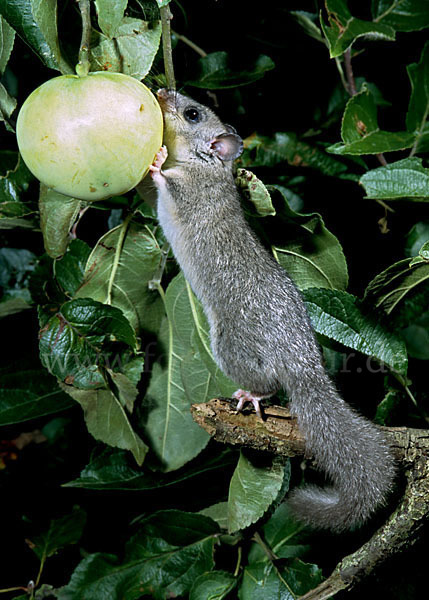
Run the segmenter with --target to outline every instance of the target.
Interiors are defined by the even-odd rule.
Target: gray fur
[[[259,396],[271,395],[283,387],[289,396],[291,413],[297,417],[299,426],[305,436],[307,453],[330,478],[334,487],[307,486],[293,490],[288,501],[297,517],[310,526],[339,531],[364,521],[385,499],[392,485],[394,465],[387,443],[377,427],[354,411],[341,399],[323,368],[320,351],[301,296],[288,275],[261,244],[245,220],[234,181],[231,162],[222,160],[213,141],[233,129],[225,125],[207,108],[175,92],[161,90],[159,96],[165,122],[165,140],[169,153],[164,171],[152,173],[158,192],[158,214],[160,223],[186,278],[204,307],[209,322],[213,354],[222,371],[240,386]],[[198,123],[188,123],[183,117],[184,109],[191,105],[201,111],[204,118]]]

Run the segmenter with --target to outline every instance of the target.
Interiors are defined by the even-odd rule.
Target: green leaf
[[[275,210],[272,204],[271,198],[268,190],[265,186],[262,181],[258,179],[254,173],[244,169],[238,169],[237,173],[236,182],[238,188],[242,190],[254,206],[258,215],[262,216],[275,215]]]
[[[182,358],[180,373],[185,394],[191,404],[206,402],[211,399],[222,396],[229,397],[236,390],[237,386],[224,376],[210,356],[203,351],[193,350],[189,350]]]
[[[405,252],[406,256],[411,257],[418,256],[420,249],[425,242],[429,241],[429,221],[422,221],[415,224],[411,229],[407,235],[405,248]]]
[[[89,247],[83,240],[75,239],[70,242],[64,255],[54,263],[55,276],[63,291],[70,296],[74,294],[83,280],[86,264],[91,251]]]
[[[418,151],[426,134],[425,127],[429,112],[429,42],[427,42],[423,49],[419,63],[410,64],[407,68],[408,75],[410,79],[412,89],[406,119],[407,130],[416,135],[415,150]]]
[[[207,55],[198,61],[198,72],[195,78],[185,83],[190,86],[207,89],[226,89],[250,84],[262,78],[268,70],[272,70],[275,66],[273,62],[268,56],[260,55],[252,65],[248,67],[235,68],[229,65],[229,53],[222,51],[218,51]]]
[[[4,73],[5,69],[7,65],[13,48],[15,36],[15,32],[12,28],[2,16],[0,16],[0,74]]]
[[[401,403],[401,396],[398,392],[390,390],[379,404],[377,408],[376,414],[373,420],[377,424],[386,426],[391,423],[391,416],[400,405]]]
[[[25,299],[21,297],[17,296],[10,296],[9,294],[2,297],[0,301],[0,319],[10,315],[18,313],[31,308],[31,304]]]
[[[138,391],[135,383],[130,380],[127,376],[122,373],[113,371],[112,369],[107,369],[112,382],[115,387],[116,396],[124,408],[128,409],[128,412],[132,413],[135,401],[138,395]],[[143,368],[143,359],[140,367]]]
[[[17,106],[17,102],[14,98],[10,96],[4,86],[0,82],[0,120],[7,122],[9,118]]]
[[[73,402],[59,389],[56,380],[44,370],[38,369],[13,367],[9,366],[0,372],[0,426],[23,422],[59,412],[73,406]]]
[[[341,155],[354,155],[377,154],[402,150],[413,147],[415,140],[415,135],[407,132],[391,132],[376,130],[364,135],[361,140],[347,144],[336,144],[329,146],[326,150],[334,154]]]
[[[215,396],[222,395],[230,395],[237,387],[222,374],[213,359],[210,348],[207,322],[200,306],[181,273],[170,282],[165,295],[165,304],[167,317],[162,326],[159,338],[163,352],[162,361],[155,364],[145,402],[147,414],[147,421],[145,427],[146,434],[166,471],[177,469],[194,457],[207,445],[209,437],[192,419],[190,409],[191,403],[204,402]]]
[[[171,322],[165,321],[164,326],[161,330],[160,339],[165,349],[166,368],[163,368],[158,362],[154,365],[150,383],[145,400],[148,412],[145,428],[146,435],[160,460],[164,471],[169,471],[177,469],[196,456],[207,444],[209,440],[209,435],[193,421],[190,411],[191,402],[186,395],[181,376],[181,364],[186,351],[178,336],[174,336]]]
[[[172,486],[207,473],[228,469],[236,462],[236,453],[229,450],[220,451],[218,455],[187,467],[179,471],[167,474],[155,473],[149,470],[145,472],[141,469],[137,469],[129,460],[129,456],[127,452],[105,448],[102,452],[92,455],[89,463],[82,471],[79,478],[62,485],[66,487],[73,487],[96,490],[146,490],[157,489]]]
[[[321,26],[328,43],[330,52],[330,57],[334,58],[343,54],[353,43],[358,37],[367,36],[371,39],[377,39],[395,41],[395,30],[387,24],[368,21],[363,20],[353,17],[344,1],[340,0],[326,0],[325,4],[328,14],[329,27],[321,18]]]
[[[115,556],[103,554],[90,555],[82,561],[75,571],[68,585],[59,592],[59,600],[133,600],[148,595],[161,599],[187,595],[197,577],[211,570],[214,564],[213,557],[214,546],[219,530],[213,521],[204,516],[173,510],[167,510],[153,514],[141,522],[137,533],[128,541],[124,558],[120,563]]]
[[[127,320],[119,309],[88,299],[76,299],[63,304],[59,312],[50,319],[40,332],[39,339],[40,355],[42,363],[48,370],[62,381],[83,389],[91,389],[106,385],[100,367],[107,359],[102,353],[102,343],[112,339],[123,342],[132,348],[136,348],[136,340],[134,332]]]
[[[316,565],[305,563],[298,559],[291,559],[280,568],[271,563],[267,564],[262,562],[249,565],[244,569],[242,584],[238,594],[239,600],[264,600],[274,598],[284,600],[292,600],[304,594],[315,587],[323,581],[322,571]]]
[[[228,529],[228,502],[219,502],[204,509],[200,511],[200,513],[211,518],[218,524],[221,529],[226,530]]]
[[[42,562],[62,548],[68,545],[77,543],[82,535],[86,520],[86,513],[81,509],[77,508],[69,515],[51,521],[48,530],[42,534],[31,538],[31,548]]]
[[[164,312],[163,304],[157,292],[149,290],[148,285],[159,265],[161,260],[161,251],[157,241],[149,229],[132,222],[127,230],[125,239],[120,250],[119,262],[115,271],[115,258],[121,239],[123,225],[107,232],[98,242],[88,259],[86,266],[84,279],[75,296],[77,298],[88,297],[103,303],[109,302],[121,310],[137,332],[144,330],[156,333],[159,329]],[[111,289],[111,296],[109,300],[109,289]]]
[[[311,13],[304,11],[290,11],[290,12],[305,31],[307,35],[308,35],[314,39],[325,44],[325,40],[322,35],[320,28],[316,24],[318,20],[318,15],[315,13]]]
[[[124,13],[128,3],[128,0],[95,0],[95,4],[97,12],[99,26],[103,32],[107,37],[112,38],[115,34],[116,30],[123,19]]]
[[[244,140],[244,151],[237,163],[245,168],[263,166],[272,167],[286,162],[291,165],[297,167],[310,167],[318,170],[327,175],[335,176],[347,171],[347,166],[331,156],[317,146],[309,144],[298,139],[297,135],[292,132],[279,132],[272,138],[255,134]]]
[[[336,154],[350,154],[355,155],[380,153],[401,150],[413,146],[416,134],[407,132],[390,132],[382,131],[378,128],[376,103],[374,98],[365,84],[361,91],[353,96],[347,103],[342,122],[341,134],[344,144],[336,144],[328,147],[326,151]]]
[[[302,524],[296,521],[290,513],[287,503],[282,502],[262,528],[263,539],[275,556],[283,559],[298,558],[303,556],[309,551],[310,545],[304,541],[309,538]],[[254,542],[249,550],[248,559],[249,564],[261,562],[267,563],[269,559],[263,547],[258,543]]]
[[[401,333],[406,343],[409,355],[420,360],[429,360],[429,311],[426,311],[421,317],[404,329]]]
[[[101,34],[99,43],[91,48],[91,70],[103,70],[115,72],[122,72],[139,80],[143,79],[149,72],[160,44],[161,30],[161,22],[151,23],[125,16],[115,28],[112,39]]]
[[[33,252],[26,249],[21,249],[9,248],[0,248],[0,286],[4,288],[18,288],[25,284],[25,282],[28,276],[34,269],[36,258]]]
[[[404,342],[384,327],[377,317],[366,313],[357,298],[344,292],[316,288],[304,290],[304,296],[312,323],[317,333],[384,363],[395,372],[406,375],[407,367],[407,355]]]
[[[126,412],[121,403],[111,390],[104,389],[94,390],[81,390],[61,383],[61,388],[80,404],[84,412],[84,417],[88,431],[95,439],[111,446],[131,451],[138,465],[143,463],[148,448],[133,429]]]
[[[372,11],[375,21],[388,25],[399,31],[411,31],[423,29],[429,26],[429,4],[424,0],[372,0]]]
[[[193,387],[197,388],[203,377],[208,377],[207,384],[207,392],[196,401],[206,401],[215,395],[228,396],[234,392],[237,386],[221,372],[214,360],[210,345],[209,327],[201,304],[193,293],[189,284],[181,272],[170,285],[171,295],[167,296],[168,306],[168,313],[172,320],[175,333],[184,347],[185,351],[182,366],[182,381],[187,389],[191,386],[192,381],[185,378],[185,367],[184,363],[192,359],[192,368],[195,373],[195,381]],[[188,396],[189,401],[193,403],[193,396]],[[202,376],[198,375],[198,370],[202,372]],[[199,366],[196,364],[199,359]]]
[[[33,220],[26,220],[22,218],[31,215],[35,215],[37,208],[36,204],[23,203],[22,199],[29,187],[30,182],[34,180],[34,178],[17,152],[2,152],[1,155],[2,170],[4,174],[0,176],[0,229],[12,229],[17,227],[28,228],[38,228],[40,225]]]
[[[289,509],[286,503],[282,503],[263,526],[261,534],[264,547],[258,539],[252,543],[248,556],[248,564],[244,571],[242,584],[239,595],[240,600],[250,600],[261,598],[281,598],[292,600],[318,585],[322,580],[321,570],[315,565],[305,563],[297,558],[308,552],[309,546],[304,544],[305,528],[290,515]],[[272,561],[266,551],[267,547],[274,557],[281,560]]]
[[[2,160],[6,166],[5,174],[0,177],[0,209],[3,209],[3,203],[13,201],[17,202],[20,200],[20,196],[28,189],[30,182],[34,180],[34,176],[30,172],[18,153],[14,152],[10,153],[6,152],[1,154]]]
[[[269,186],[270,191],[276,189],[283,196],[284,208],[280,216],[285,216],[291,230],[286,233],[282,231],[282,237],[289,241],[280,245],[276,242],[272,250],[278,262],[282,265],[292,278],[297,286],[302,290],[311,287],[324,287],[332,289],[345,289],[348,284],[348,275],[346,259],[338,239],[327,229],[321,216],[317,213],[305,214],[297,212],[291,209],[284,189],[279,186]]]
[[[50,257],[57,258],[64,254],[70,241],[70,237],[69,232],[79,213],[82,204],[80,200],[68,197],[41,184],[39,200],[40,224],[43,234],[45,250]]]
[[[424,259],[422,260],[428,262],[429,262],[429,241],[426,241],[422,246],[419,251],[419,256],[415,258],[419,259],[418,260],[416,261],[412,260],[411,264],[414,264],[415,261],[417,264],[423,262],[420,259]]]
[[[201,574],[195,581],[191,589],[189,596],[189,600],[221,600],[227,596],[237,585],[237,579],[230,573],[223,571],[212,571],[212,572]]]
[[[49,67],[67,73],[72,73],[73,71],[69,65],[64,61],[61,55],[57,30],[57,4],[56,0],[0,0],[0,13],[9,24],[39,56],[44,63]]]
[[[262,517],[278,496],[280,491],[285,489],[285,482],[287,485],[290,475],[290,462],[280,457],[265,457],[259,456],[256,461],[254,456],[251,460],[241,451],[237,466],[230,483],[228,503],[228,521],[229,531],[233,532],[244,529]]]
[[[377,109],[374,97],[365,85],[363,85],[361,91],[353,96],[347,103],[342,122],[341,135],[345,144],[349,144],[360,140],[366,135],[378,129],[377,114]]]
[[[415,298],[416,294],[421,290],[423,291],[423,306],[427,306],[426,291],[428,290],[429,274],[429,264],[423,261],[413,264],[410,263],[410,259],[404,259],[395,263],[379,274],[370,282],[365,292],[364,300],[387,313],[390,317],[395,312],[405,307],[411,301]]]
[[[370,170],[361,177],[359,183],[364,187],[367,198],[378,199],[387,199],[391,200],[400,199],[406,199],[419,202],[429,202],[429,169],[422,166],[422,159],[414,157],[400,160],[378,168]]]

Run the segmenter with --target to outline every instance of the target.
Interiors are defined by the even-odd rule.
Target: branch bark
[[[324,600],[332,597],[339,592],[352,589],[384,561],[414,544],[429,515],[429,432],[425,430],[384,427],[384,431],[399,465],[406,475],[406,485],[403,495],[396,509],[380,529],[357,551],[341,560],[332,573],[323,583],[300,598],[300,600]],[[304,455],[304,439],[298,429],[296,421],[286,408],[275,406],[269,407],[264,411],[265,417],[264,422],[254,414],[236,413],[235,404],[225,399],[214,399],[207,403],[192,405],[191,410],[194,420],[219,442],[248,447],[286,456]]]

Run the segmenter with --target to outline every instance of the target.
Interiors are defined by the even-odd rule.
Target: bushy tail
[[[324,374],[323,383],[316,392],[311,381],[307,387],[304,381],[300,382],[291,395],[291,413],[297,417],[299,427],[306,439],[307,454],[314,457],[318,468],[326,472],[332,483],[331,487],[321,488],[315,485],[308,485],[294,489],[289,496],[288,503],[297,519],[315,528],[327,528],[338,532],[359,524],[366,520],[377,507],[383,504],[391,488],[395,472],[394,461],[382,432],[372,423],[358,414],[341,399],[328,377]]]

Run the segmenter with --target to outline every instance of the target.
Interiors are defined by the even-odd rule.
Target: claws
[[[240,389],[233,394],[233,398],[237,399],[238,401],[236,409],[237,412],[241,412],[244,407],[246,403],[250,402],[253,406],[257,415],[261,419],[263,419],[262,414],[260,402],[263,399],[260,397],[252,394],[251,392]]]
[[[157,153],[155,157],[155,159],[153,163],[149,168],[153,178],[153,176],[161,171],[161,168],[165,162],[168,156],[168,152],[166,147],[162,146]]]

